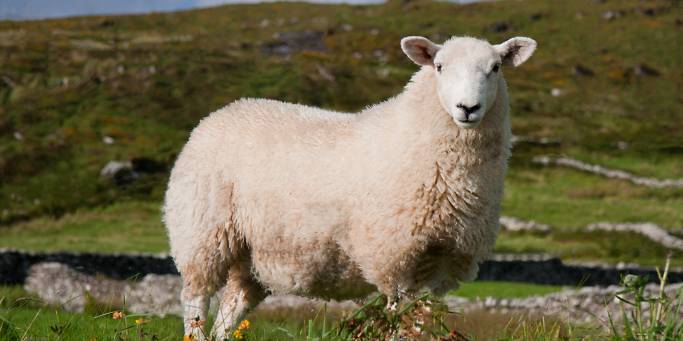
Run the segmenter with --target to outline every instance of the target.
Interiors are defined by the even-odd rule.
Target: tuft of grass
[[[394,338],[418,339],[423,337],[438,339],[461,340],[466,338],[456,330],[451,330],[445,323],[447,317],[452,314],[444,304],[429,294],[425,294],[413,300],[400,302],[390,302],[385,295],[377,295],[348,316],[342,319],[330,333],[333,339],[346,340]],[[323,340],[326,335],[322,335]]]
[[[644,278],[633,275],[627,275],[622,278],[622,289],[615,297],[620,301],[621,315],[620,327],[615,323],[613,315],[609,314],[609,327],[611,331],[613,340],[636,340],[640,341],[659,340],[679,340],[683,338],[683,320],[681,316],[681,309],[683,305],[683,286],[671,297],[667,297],[664,290],[667,283],[667,276],[670,264],[670,256],[666,262],[663,272],[658,271],[660,285],[658,294],[654,296],[645,296],[645,287],[647,282]]]

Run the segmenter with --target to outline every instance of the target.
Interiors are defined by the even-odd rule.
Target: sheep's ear
[[[536,48],[537,44],[535,40],[525,37],[515,37],[493,47],[500,54],[503,64],[517,67],[523,63],[532,55]]]
[[[410,36],[402,39],[401,42],[401,47],[404,53],[415,63],[419,65],[429,65],[433,66],[434,58],[437,52],[441,49],[441,45],[435,44],[426,38],[417,36]]]

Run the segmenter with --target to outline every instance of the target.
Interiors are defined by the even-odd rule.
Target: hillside
[[[513,132],[521,138],[513,153],[503,209],[505,215],[549,224],[559,229],[554,234],[506,233],[496,249],[501,252],[553,252],[567,258],[660,262],[667,249],[645,242],[640,236],[625,234],[616,243],[610,233],[581,233],[582,227],[595,222],[652,222],[672,231],[683,226],[683,188],[653,188],[564,168],[539,166],[531,160],[537,155],[561,155],[654,179],[683,178],[683,71],[679,65],[683,57],[683,11],[678,1],[607,1],[579,0],[548,3],[544,1],[498,2],[464,5],[422,1],[398,1],[380,5],[362,6],[285,3],[234,5],[176,13],[125,16],[89,17],[27,22],[0,21],[0,246],[119,251],[164,251],[165,241],[158,212],[170,166],[194,126],[204,116],[240,97],[265,97],[354,112],[399,92],[416,68],[400,51],[398,41],[404,35],[423,35],[440,42],[452,35],[471,35],[497,42],[516,35],[528,35],[540,43],[535,57],[519,69],[505,71],[511,90]],[[99,174],[110,161],[132,161],[132,169],[109,179]],[[127,241],[107,244],[108,235],[128,234],[150,236],[151,242]],[[45,236],[59,237],[72,232],[68,241],[56,243]]]

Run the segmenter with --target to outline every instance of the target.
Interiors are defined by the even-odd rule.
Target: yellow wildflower
[[[241,329],[236,329],[233,334],[233,338],[237,340],[242,340],[243,338],[243,336],[240,330]]]
[[[149,321],[146,320],[142,317],[139,318],[135,320],[136,325],[141,325]]]
[[[249,328],[250,326],[250,322],[246,319],[242,321],[241,322],[238,328],[240,330],[244,330]]]
[[[120,320],[125,317],[125,314],[121,311],[114,311],[112,314],[112,318],[115,320]]]
[[[183,337],[183,341],[192,341],[196,340],[196,337],[195,339],[194,334],[189,334],[191,335],[186,335]]]

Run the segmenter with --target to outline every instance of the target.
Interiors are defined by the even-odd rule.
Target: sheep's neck
[[[468,223],[479,218],[483,206],[496,205],[499,201],[491,197],[486,188],[479,186],[498,178],[502,183],[509,154],[509,124],[507,114],[507,95],[504,80],[500,84],[498,97],[478,127],[471,129],[462,129],[456,126],[451,117],[442,107],[437,97],[433,72],[423,69],[414,76],[400,100],[407,108],[419,108],[402,114],[407,115],[408,128],[414,135],[428,130],[429,144],[437,145],[436,154],[429,162],[433,162],[433,173],[426,178],[416,194],[419,201],[414,223],[413,233],[421,233],[431,231],[445,237],[457,232],[460,228],[473,224]],[[478,256],[479,250],[472,253]],[[473,245],[472,250],[478,249]],[[490,179],[483,179],[484,175]]]
[[[408,134],[420,134],[425,131],[429,132],[429,143],[437,146],[436,160],[442,168],[443,176],[447,176],[456,171],[464,172],[471,171],[476,166],[508,157],[510,129],[507,114],[508,110],[507,91],[505,81],[501,78],[497,97],[477,128],[469,129],[464,129],[457,126],[450,115],[443,108],[438,98],[434,73],[431,68],[425,67],[413,76],[404,93],[400,95],[398,102],[403,107],[413,109],[407,112],[401,112],[405,119],[405,128]]]

